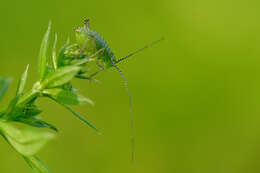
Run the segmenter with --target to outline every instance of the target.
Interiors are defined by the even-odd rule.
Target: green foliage
[[[59,88],[55,88],[53,89],[47,89],[43,91],[43,93],[51,97],[61,103],[71,105],[80,105],[88,103],[93,105],[95,103],[89,99],[72,91],[66,90]]]
[[[69,106],[60,102],[56,101],[63,106],[68,110],[79,119],[90,126],[90,127],[100,134],[101,134],[97,128],[90,122],[85,118],[75,111]]]
[[[131,108],[131,99],[126,81],[122,72],[115,64],[120,61],[115,61],[115,58],[112,52],[102,37],[97,33],[89,28],[87,19],[84,27],[76,29],[76,33],[77,43],[70,44],[69,41],[62,47],[58,54],[56,54],[57,35],[56,33],[51,58],[48,57],[48,51],[51,28],[51,24],[50,22],[46,33],[41,44],[39,56],[39,64],[38,68],[39,72],[39,78],[28,92],[25,88],[28,74],[29,64],[26,68],[19,81],[15,97],[11,101],[0,113],[0,133],[4,138],[25,160],[36,173],[50,173],[50,171],[36,155],[45,145],[49,141],[55,137],[54,133],[47,130],[48,129],[54,130],[56,132],[58,131],[55,126],[42,120],[38,116],[42,111],[38,108],[37,103],[38,98],[45,97],[55,101],[69,111],[76,117],[100,134],[97,128],[88,120],[70,107],[85,104],[89,104],[94,105],[93,101],[88,98],[81,95],[73,88],[72,83],[73,78],[77,78],[91,80],[93,76],[107,68],[113,66],[119,71],[123,78],[129,95],[129,102]],[[88,69],[85,69],[89,62],[94,60],[97,60],[100,70],[93,74],[88,74]],[[6,92],[10,82],[11,81],[0,77],[0,100]],[[133,118],[131,118],[132,124],[132,141],[134,145],[134,142]],[[152,45],[149,45],[122,59],[127,58],[144,49]]]
[[[25,87],[28,75],[29,65],[26,68],[19,81],[15,97],[11,101],[0,113],[0,133],[3,137],[25,160],[36,173],[49,173],[51,172],[36,155],[47,143],[55,137],[55,133],[54,133],[42,128],[47,128],[55,131],[56,133],[58,130],[55,126],[40,119],[38,115],[43,112],[38,108],[37,103],[38,98],[45,97],[50,98],[65,108],[80,120],[88,125],[97,132],[99,133],[96,127],[85,118],[71,108],[69,105],[95,104],[91,100],[77,93],[76,90],[72,86],[71,82],[73,78],[81,76],[87,72],[87,71],[83,69],[89,61],[98,54],[95,54],[88,58],[83,54],[80,53],[80,47],[76,44],[70,44],[67,41],[56,57],[56,52],[57,34],[55,37],[52,54],[52,58],[47,58],[48,56],[49,39],[51,30],[51,22],[41,44],[39,56],[39,78],[28,92]],[[8,88],[10,80],[6,79],[0,77],[0,98],[1,100]]]
[[[32,168],[35,173],[52,173],[50,169],[36,156],[30,156],[28,157],[24,156],[25,161],[26,161],[31,168]]]
[[[19,117],[13,120],[19,122],[32,126],[37,127],[44,127],[49,128],[57,132],[58,130],[55,126],[48,123],[39,119],[36,117]]]
[[[55,137],[55,135],[54,134],[44,130],[38,129],[40,128],[26,127],[21,127],[19,128],[13,124],[9,122],[0,121],[0,130],[2,134],[7,141],[16,151],[25,156],[32,156],[36,154],[47,142]]]
[[[28,73],[29,65],[27,65],[26,69],[21,78],[19,82],[16,95],[20,95],[23,94],[25,87],[26,82]]]
[[[57,37],[58,39],[57,34],[55,34],[55,38],[53,47],[52,56],[52,61],[54,70],[58,69],[57,68],[57,58],[56,51],[57,39]]]
[[[45,88],[53,88],[58,87],[67,83],[71,81],[74,76],[80,71],[80,67],[74,66],[68,66],[66,67],[62,67],[51,73],[50,73],[42,83],[42,87]]]
[[[46,70],[47,56],[47,51],[49,43],[49,39],[51,27],[51,22],[50,22],[46,33],[44,37],[40,48],[39,59],[39,79],[41,82],[44,78]]]

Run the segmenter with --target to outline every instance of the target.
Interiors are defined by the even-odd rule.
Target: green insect
[[[90,80],[100,72],[111,67],[115,67],[122,77],[128,94],[129,100],[130,113],[131,123],[132,135],[131,139],[132,143],[132,161],[134,161],[134,148],[135,144],[134,129],[134,123],[132,107],[132,101],[128,85],[125,77],[123,73],[119,67],[116,64],[146,49],[163,40],[163,38],[152,43],[128,55],[127,56],[117,60],[114,54],[111,50],[109,46],[101,35],[89,27],[89,19],[85,19],[84,22],[84,26],[75,29],[76,35],[77,44],[78,44],[80,50],[80,54],[85,54],[87,58],[88,57],[95,55],[97,56],[96,63],[100,68],[101,69],[89,76]]]

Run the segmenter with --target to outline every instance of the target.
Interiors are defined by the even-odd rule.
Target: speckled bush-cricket
[[[80,94],[78,90],[73,87],[72,78],[78,78],[91,80],[97,73],[114,66],[120,73],[124,80],[129,97],[132,132],[132,158],[134,158],[134,130],[132,109],[131,98],[126,80],[122,72],[117,66],[118,63],[149,47],[163,39],[161,39],[150,44],[123,58],[117,60],[107,44],[99,34],[89,28],[89,22],[85,19],[85,26],[81,28],[76,28],[76,43],[67,43],[56,53],[57,33],[55,39],[52,54],[52,62],[48,52],[49,42],[51,30],[51,22],[49,25],[40,47],[38,59],[38,77],[29,91],[26,87],[29,65],[27,66],[18,83],[16,94],[9,104],[5,102],[5,106],[0,109],[0,134],[8,144],[10,144],[15,151],[22,156],[35,173],[51,173],[51,170],[41,161],[37,155],[40,150],[46,145],[46,143],[54,138],[56,134],[40,128],[48,128],[57,132],[58,130],[55,126],[43,120],[38,116],[42,111],[37,104],[38,100],[44,97],[54,101],[72,113],[73,115],[99,133],[99,130],[86,118],[74,110],[71,106],[77,106],[85,104],[93,104],[92,100]],[[7,90],[11,80],[0,77],[0,102]],[[95,60],[100,68],[95,74],[88,75],[89,62]]]
[[[76,36],[77,43],[80,51],[80,55],[84,54],[87,58],[88,57],[92,55],[96,55],[96,63],[100,68],[101,69],[92,74],[88,77],[90,80],[100,72],[111,67],[115,67],[122,77],[128,94],[129,99],[130,115],[131,120],[132,138],[131,136],[132,144],[132,158],[134,161],[134,147],[135,143],[134,130],[134,122],[133,118],[132,101],[128,85],[125,77],[123,73],[119,67],[116,65],[120,62],[146,49],[163,40],[163,38],[160,39],[151,43],[151,44],[147,45],[140,49],[122,58],[118,59],[117,59],[107,43],[100,34],[90,28],[89,23],[89,19],[85,19],[84,22],[84,26],[82,27],[75,28]]]

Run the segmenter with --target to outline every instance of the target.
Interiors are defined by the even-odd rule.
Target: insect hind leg
[[[97,56],[96,62],[97,66],[99,66],[101,70],[104,70],[105,69],[104,65],[100,63],[101,59],[98,57]]]

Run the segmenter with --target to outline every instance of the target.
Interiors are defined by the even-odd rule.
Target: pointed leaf
[[[38,109],[36,105],[32,104],[28,105],[27,104],[23,111],[24,113],[24,117],[31,118],[29,117],[33,117],[41,113],[42,111]]]
[[[25,86],[27,78],[29,66],[29,64],[28,64],[25,71],[20,79],[18,86],[16,95],[21,95],[24,91]]]
[[[25,160],[28,164],[33,170],[36,173],[52,173],[50,169],[36,156],[23,156]]]
[[[46,69],[47,61],[47,51],[49,43],[49,39],[51,28],[51,22],[50,22],[47,30],[41,44],[39,56],[39,78],[41,82],[44,78],[45,73]]]
[[[57,132],[58,132],[58,130],[55,126],[50,124],[46,122],[41,120],[34,117],[30,118],[24,118],[22,117],[15,120],[16,121],[32,126],[36,127],[40,127],[49,128]]]
[[[74,115],[82,121],[88,125],[93,129],[99,134],[101,134],[97,128],[90,122],[84,117],[80,115],[80,114],[75,111],[70,107],[67,105],[63,104],[64,107],[68,110]]]
[[[90,122],[84,117],[82,116],[71,108],[71,107],[58,101],[59,100],[55,100],[54,98],[52,98],[54,101],[58,103],[64,107],[68,110],[74,115],[82,121],[88,125],[93,129],[99,134],[101,134],[97,128]]]
[[[35,105],[31,104],[23,105],[22,106],[18,105],[17,104],[18,97],[16,97],[16,98],[12,100],[5,112],[4,118],[7,120],[11,120],[15,121],[20,118],[30,118],[35,116],[41,113],[42,111],[38,109]]]
[[[89,99],[72,91],[66,90],[59,88],[56,88],[52,89],[47,89],[43,91],[43,94],[45,94],[57,100],[62,103],[70,105],[79,105],[88,103],[93,105],[95,103]]]
[[[44,79],[50,75],[51,73],[55,71],[52,66],[47,64],[46,67],[45,76],[44,74]]]
[[[25,156],[32,156],[34,155],[41,149],[45,146],[47,142],[54,138],[55,136],[54,134],[44,130],[38,128],[30,127],[30,128],[26,126],[26,127],[19,128],[13,124],[9,123],[11,122],[6,122],[0,121],[0,130],[3,135],[8,142],[16,151]]]
[[[45,88],[52,88],[60,86],[66,83],[71,81],[74,76],[79,72],[80,68],[81,67],[71,66],[66,66],[68,67],[63,67],[53,72],[49,75],[46,78],[42,83],[42,87]]]
[[[58,69],[57,68],[57,59],[56,50],[57,38],[57,34],[55,34],[55,38],[53,48],[52,57],[52,61],[54,70]]]
[[[0,101],[5,94],[8,88],[10,83],[10,79],[5,79],[1,77],[0,78]]]

